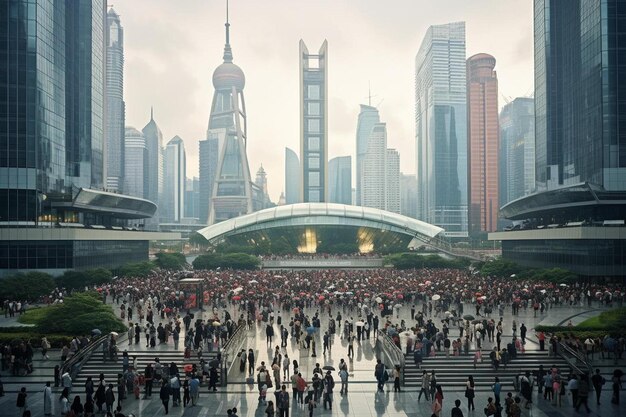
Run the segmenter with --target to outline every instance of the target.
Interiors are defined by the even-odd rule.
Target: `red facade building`
[[[489,54],[479,53],[467,59],[467,101],[468,155],[468,210],[469,230],[470,234],[496,231],[498,219],[498,157],[499,135],[498,108],[498,85],[497,76],[494,70],[496,62],[495,58]]]

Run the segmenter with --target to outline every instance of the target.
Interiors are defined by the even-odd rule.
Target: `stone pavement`
[[[297,359],[300,364],[300,370],[305,378],[309,381],[315,364],[336,366],[342,357],[348,362],[351,376],[349,395],[341,397],[336,386],[333,410],[324,410],[319,404],[313,415],[374,416],[422,416],[429,417],[432,413],[429,402],[417,402],[418,388],[412,388],[400,393],[387,392],[378,394],[373,376],[376,354],[373,338],[355,345],[355,357],[353,361],[347,361],[347,343],[336,334],[331,352],[326,355],[322,354],[321,338],[317,334],[317,357],[311,357],[311,352],[305,349],[299,349],[289,341],[286,352],[292,360]],[[258,406],[258,395],[256,387],[245,384],[245,374],[239,373],[238,366],[234,366],[229,378],[229,385],[215,394],[207,392],[204,385],[198,406],[186,408],[171,408],[169,413],[175,416],[202,416],[225,415],[228,408],[237,407],[239,416],[264,416],[264,406]],[[523,321],[529,329],[527,349],[538,349],[533,330],[536,324],[566,323],[571,319],[574,324],[601,312],[600,305],[594,304],[591,310],[582,306],[572,306],[556,307],[535,318],[532,309],[521,310],[519,316],[512,317],[509,307],[504,315],[505,341],[510,340],[512,319],[516,320],[519,326]],[[484,416],[482,409],[486,403],[487,393],[478,391],[475,400],[477,411],[467,413],[462,386],[443,386],[444,400],[442,417],[448,416],[455,399],[460,398],[465,416]],[[268,344],[265,335],[265,326],[261,323],[249,332],[245,347],[255,349],[257,364],[261,361],[270,362],[274,347],[280,344],[280,338],[275,338],[272,344]],[[136,416],[159,416],[165,414],[157,395],[153,395],[152,399],[144,400],[127,399],[122,402],[125,414],[132,413]],[[536,402],[531,411],[524,410],[523,416],[538,416],[556,417],[570,415],[574,412],[571,406],[555,407],[541,400]],[[593,414],[626,415],[624,406],[615,406],[610,403],[610,389],[607,383],[601,407],[590,405]],[[28,384],[29,403],[35,417],[42,415],[43,381],[39,387]],[[15,391],[0,398],[0,417],[17,415],[15,404],[16,395]],[[293,405],[291,415],[296,417],[308,415],[301,406]],[[409,324],[410,304],[401,309],[398,321],[403,317]],[[153,352],[174,350],[170,340],[170,345],[156,347]],[[74,390],[84,401],[84,388],[75,386]],[[341,314],[345,318],[353,317],[357,321],[358,314],[347,312]],[[282,318],[284,325],[289,323],[289,314],[283,311]],[[229,310],[234,319],[239,313],[232,305]],[[465,305],[465,313],[474,313],[473,306]],[[322,331],[327,325],[327,313],[322,320]],[[152,350],[141,343],[135,349]],[[458,329],[452,328],[451,337],[458,336]],[[196,316],[208,317],[208,313],[196,312]],[[273,399],[273,388],[268,394],[268,399]],[[126,348],[128,343],[122,341],[120,348]],[[309,309],[305,313],[312,315],[315,310]],[[276,335],[279,327],[274,325]],[[340,379],[335,375],[336,383]],[[386,389],[392,388],[390,383]]]

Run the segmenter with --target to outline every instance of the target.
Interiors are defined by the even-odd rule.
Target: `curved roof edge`
[[[352,219],[362,220],[366,222],[376,222],[382,225],[393,226],[406,235],[431,239],[443,232],[442,228],[413,218],[382,210],[366,207],[329,203],[298,203],[269,208],[214,224],[198,231],[203,236],[210,241],[233,234],[250,226],[266,223],[270,228],[272,223],[291,218],[301,218],[320,217]]]
[[[92,189],[80,188],[71,202],[58,203],[54,205],[68,207],[78,211],[97,212],[118,218],[135,219],[151,218],[157,210],[157,206],[154,202],[138,197]]]

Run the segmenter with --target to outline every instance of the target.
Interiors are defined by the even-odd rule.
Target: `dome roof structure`
[[[224,62],[215,69],[212,79],[213,85],[216,90],[229,90],[233,87],[235,87],[237,91],[242,91],[245,85],[245,75],[239,66],[230,62]]]

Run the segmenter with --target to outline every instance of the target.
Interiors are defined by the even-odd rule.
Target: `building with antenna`
[[[299,47],[300,75],[300,143],[301,195],[300,202],[328,202],[328,120],[327,116],[328,102],[328,85],[327,81],[328,49],[326,39],[323,43],[317,54],[310,54],[303,40],[300,40]]]
[[[363,160],[364,162],[367,151],[370,135],[375,124],[380,123],[380,118],[378,110],[376,107],[371,106],[371,95],[367,105],[360,104],[360,112],[358,116],[356,139],[356,205],[363,205],[362,198],[363,189],[362,180]]]
[[[229,32],[228,7],[227,3],[225,30],[226,38],[223,57],[223,63],[216,68],[213,74],[212,80],[215,90],[213,98],[207,134],[207,140],[217,140],[218,146],[218,156],[212,195],[209,203],[208,224],[214,224],[235,217],[255,211],[261,207],[263,200],[262,191],[252,182],[246,153],[247,135],[247,122],[244,96],[245,76],[240,67],[233,63]]]

